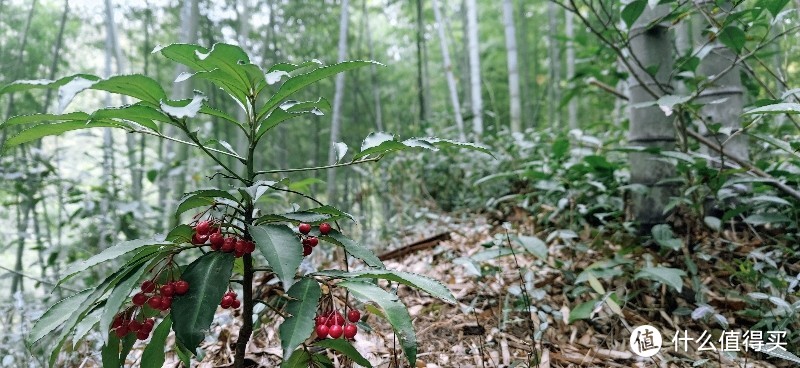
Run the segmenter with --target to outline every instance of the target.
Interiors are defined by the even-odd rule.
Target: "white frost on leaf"
[[[161,109],[166,113],[177,118],[191,118],[195,117],[201,108],[203,103],[207,99],[203,95],[196,94],[193,98],[191,102],[185,106],[181,107],[172,106],[168,105],[162,101],[160,105]]]
[[[391,134],[383,132],[373,132],[366,137],[363,141],[361,147],[361,151],[364,151],[370,148],[375,147],[387,141],[391,141],[396,138]]]
[[[289,77],[290,75],[288,72],[280,70],[276,70],[265,74],[266,82],[270,85],[272,85],[280,81],[284,76]]]
[[[62,113],[76,95],[80,92],[92,86],[97,81],[93,81],[80,77],[76,77],[76,78],[58,88],[58,98],[59,102],[58,107],[58,113]]]
[[[346,154],[348,150],[348,146],[344,143],[342,142],[338,142],[334,144],[334,150],[336,154],[337,159],[336,162],[338,162],[342,160],[342,159]]]

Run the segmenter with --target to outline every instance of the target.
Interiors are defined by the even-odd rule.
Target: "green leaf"
[[[159,104],[161,100],[167,98],[166,94],[160,84],[152,78],[139,74],[134,74],[130,75],[117,75],[95,82],[90,88],[94,90],[99,90],[129,96],[137,99],[155,104]]]
[[[178,119],[189,118],[194,118],[200,111],[206,98],[197,92],[191,100],[165,100],[161,101],[159,106],[163,112]]]
[[[348,254],[365,262],[369,266],[375,268],[386,268],[382,262],[373,252],[340,233],[334,229],[327,235],[320,235],[320,239],[337,245],[343,247]]]
[[[23,130],[7,139],[3,147],[6,149],[38,139],[43,137],[62,134],[66,132],[75,130],[101,127],[112,128],[130,128],[126,124],[109,121],[98,121],[89,122],[83,121],[66,121],[54,123],[47,123],[35,125]]]
[[[214,204],[217,202],[216,198],[224,198],[236,202],[237,198],[231,194],[229,192],[217,189],[202,189],[185,194],[178,205],[175,214],[176,217],[187,211],[195,208],[209,206]]]
[[[192,237],[194,233],[192,227],[186,224],[180,224],[171,230],[166,236],[165,240],[178,244],[191,242]]]
[[[448,288],[436,280],[429,277],[409,272],[392,270],[366,270],[350,272],[345,272],[338,270],[326,270],[315,273],[315,275],[326,276],[345,279],[358,278],[383,279],[400,283],[423,291],[448,303],[455,304],[458,302]]]
[[[629,30],[632,26],[641,15],[647,5],[647,0],[635,0],[628,4],[623,7],[621,13],[621,17],[626,24]]]
[[[120,354],[120,341],[116,334],[111,334],[107,342],[103,346],[101,350],[101,356],[103,368],[118,368],[121,366],[119,352]]]
[[[87,298],[95,288],[89,288],[78,292],[63,299],[51,306],[34,324],[27,336],[27,342],[31,345],[37,343],[40,339],[49,334],[68,320],[73,312],[83,305]]]
[[[669,225],[665,224],[660,224],[654,226],[651,230],[654,239],[660,246],[674,250],[679,250],[682,245],[682,241],[676,238]]]
[[[284,361],[281,365],[282,368],[306,368],[310,367],[311,357],[307,351],[302,349],[295,351],[289,358],[284,360]]]
[[[326,339],[315,342],[313,345],[334,350],[344,355],[360,366],[365,367],[372,367],[369,361],[362,356],[349,342],[343,339]]]
[[[782,113],[800,114],[800,104],[796,103],[777,103],[756,108],[745,111],[743,114],[784,114]]]
[[[125,122],[129,121],[155,132],[159,132],[159,128],[156,122],[161,122],[173,124],[170,118],[159,110],[152,107],[141,104],[136,104],[120,107],[111,107],[95,111],[91,116],[91,119],[118,120]]]
[[[294,280],[295,274],[302,260],[302,246],[295,232],[285,225],[269,224],[258,226],[249,226],[249,231],[252,238],[261,253],[267,260],[269,265],[281,281],[285,290],[289,290]]]
[[[481,144],[461,142],[433,137],[419,138],[412,138],[402,141],[398,141],[394,135],[382,132],[375,132],[367,136],[362,143],[361,151],[353,156],[353,161],[370,156],[375,157],[379,157],[391,152],[407,150],[413,148],[422,148],[434,151],[438,151],[441,148],[462,148],[482,152],[492,156],[491,150]]]
[[[663,283],[679,292],[681,292],[683,284],[682,277],[687,275],[683,270],[674,268],[662,267],[645,267],[634,276],[635,279],[639,279],[643,278],[652,280]]]
[[[783,8],[788,4],[789,0],[767,0],[763,1],[759,1],[758,4],[764,6],[771,13],[773,17],[777,17]]]
[[[290,316],[280,325],[279,330],[284,356],[288,356],[304,341],[310,336],[314,329],[315,325],[314,319],[321,294],[320,287],[316,280],[309,278],[302,278],[289,289],[287,295],[291,298],[286,307],[286,311]]]
[[[0,95],[7,93],[9,93],[29,90],[32,89],[55,88],[63,86],[72,81],[79,78],[91,81],[96,81],[100,79],[99,77],[88,74],[77,74],[65,77],[55,80],[48,80],[44,79],[36,80],[18,80],[8,84],[0,88]]]
[[[546,244],[541,240],[537,237],[533,236],[523,236],[521,235],[516,238],[519,242],[528,252],[542,260],[547,260],[548,256],[548,248]]]
[[[165,351],[166,341],[169,334],[172,323],[171,319],[171,315],[167,315],[157,326],[154,331],[150,341],[143,351],[141,361],[141,368],[159,368],[163,366],[165,359]]]
[[[723,28],[717,35],[719,41],[725,45],[738,53],[742,51],[746,41],[746,36],[745,32],[741,29],[732,25],[730,25]]]
[[[65,114],[38,114],[22,115],[11,117],[7,121],[0,123],[0,129],[23,124],[46,121],[81,121],[86,122],[90,119],[90,115],[84,112],[73,112]]]
[[[590,319],[593,311],[598,302],[598,299],[594,299],[589,301],[584,302],[575,307],[576,308],[571,309],[568,320],[570,324],[578,320],[586,319]]]
[[[88,333],[92,328],[100,322],[101,316],[103,309],[98,306],[92,309],[90,313],[88,314],[76,325],[74,334],[72,340],[73,342],[77,342],[83,339]]]
[[[150,262],[143,263],[133,272],[124,277],[113,289],[106,302],[103,314],[100,320],[100,326],[104,342],[106,341],[109,334],[105,332],[110,326],[115,316],[132,291],[138,286],[138,282],[144,274],[150,267],[145,266]]]
[[[407,308],[398,300],[397,296],[386,291],[372,284],[368,283],[352,281],[346,281],[336,284],[347,289],[352,293],[352,295],[363,302],[374,302],[383,310],[395,333],[398,339],[411,367],[415,367],[417,347],[416,335]]]
[[[744,221],[749,224],[754,226],[758,226],[767,224],[780,223],[791,223],[792,219],[781,213],[776,213],[771,212],[767,213],[762,213],[750,215],[746,217]]]
[[[181,311],[173,314],[173,328],[177,339],[186,349],[193,350],[202,341],[211,324],[219,302],[227,289],[232,270],[234,258],[233,253],[210,252],[201,256],[189,265],[182,274],[181,278],[190,284],[189,290],[185,295],[174,297],[172,311]]]
[[[161,241],[156,241],[152,239],[138,239],[119,243],[102,251],[86,260],[73,263],[68,267],[59,283],[59,284],[65,281],[75,274],[85,270],[100,263],[117,258],[129,253],[145,247],[151,247],[153,252],[162,246],[174,246],[174,243]]]
[[[331,110],[331,105],[326,99],[321,98],[316,101],[308,101],[304,102],[290,101],[285,102],[271,112],[260,124],[256,135],[257,139],[274,127],[287,120],[297,117],[309,114],[320,116]]]
[[[282,84],[276,93],[272,96],[258,112],[256,120],[261,121],[265,115],[271,111],[293,94],[298,91],[316,82],[330,77],[342,72],[370,65],[383,65],[372,61],[347,61],[332,65],[318,68],[307,73],[298,75],[291,77]]]

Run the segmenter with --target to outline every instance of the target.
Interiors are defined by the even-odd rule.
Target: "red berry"
[[[209,237],[210,236],[202,234],[196,233],[195,233],[192,238],[192,244],[198,245],[202,245],[205,244]]]
[[[173,287],[172,284],[167,284],[160,287],[160,293],[162,296],[169,297],[173,296],[175,292]]]
[[[239,250],[235,250],[234,252],[234,256],[237,258],[241,258],[245,253],[246,252],[240,252]]]
[[[224,236],[219,232],[214,232],[216,233],[212,233],[209,237],[209,240],[211,244],[211,248],[214,250],[219,250],[222,246],[224,242]]]
[[[322,235],[326,235],[330,232],[332,228],[330,224],[326,222],[325,223],[321,223],[319,226],[319,230]]]
[[[142,322],[142,327],[141,325],[140,331],[145,331],[149,333],[153,329],[155,322],[153,318],[150,318]]]
[[[159,310],[161,306],[161,297],[157,296],[154,296],[149,299],[148,304],[151,308]]]
[[[298,227],[299,232],[303,234],[308,234],[311,230],[311,225],[306,223],[300,223]]]
[[[147,296],[143,293],[138,293],[133,296],[132,301],[134,305],[140,306],[144,305],[147,301]]]
[[[136,335],[137,339],[140,340],[145,340],[148,338],[150,333],[149,332],[145,332],[140,330]]]
[[[326,323],[327,326],[337,325],[341,326],[344,325],[345,321],[342,315],[337,311],[337,312],[332,313],[330,314]]]
[[[235,299],[238,297],[238,294],[234,291],[231,290],[225,293],[227,294],[224,295],[229,295]]]
[[[303,245],[303,256],[307,256],[311,254],[313,250],[313,248],[312,247],[307,245]]]
[[[121,326],[115,330],[117,336],[121,338],[128,334],[128,330],[127,326],[123,325],[124,326]]]
[[[111,329],[115,329],[121,326],[124,322],[124,318],[122,315],[118,315],[114,320],[112,323],[111,328]]]
[[[134,320],[131,320],[128,324],[128,330],[135,332],[137,332],[141,329],[142,325],[138,321]]]
[[[239,308],[241,304],[239,300],[238,299],[234,299],[231,305],[231,306],[233,309],[237,309]]]
[[[328,333],[329,333],[329,329],[326,325],[322,324],[323,325],[317,325],[316,328],[316,333],[319,338],[323,338],[327,337]]]
[[[160,309],[165,311],[171,308],[172,301],[172,297],[166,296],[165,296],[161,298]]]
[[[210,232],[212,225],[210,221],[201,221],[196,225],[195,229],[196,233],[202,235],[208,235]]]
[[[335,339],[340,337],[343,333],[343,329],[341,325],[336,324],[336,325],[329,327],[329,333],[330,337]]]
[[[220,305],[224,308],[226,309],[231,307],[231,306],[236,299],[230,295],[225,295],[222,299]]]
[[[227,237],[226,239],[225,237],[221,250],[224,252],[230,252],[234,251],[236,242],[236,239],[233,237]]]
[[[149,280],[143,282],[141,286],[141,290],[146,293],[150,293],[156,290],[156,285],[153,281]]]
[[[321,315],[316,317],[316,324],[317,326],[322,325],[326,325],[328,318],[324,316]]]
[[[248,253],[252,253],[255,249],[255,243],[252,241],[247,241],[246,244],[245,252]]]
[[[353,323],[354,323],[361,319],[360,318],[361,316],[359,311],[352,309],[354,310],[350,310],[347,315],[349,321]]]
[[[189,284],[187,281],[183,280],[179,280],[175,282],[174,287],[175,294],[179,295],[183,295],[187,293],[189,289]]]
[[[303,239],[302,244],[305,245],[312,247],[316,247],[314,246],[318,245],[318,238],[312,236],[306,237],[308,238]]]
[[[354,337],[357,333],[357,326],[352,324],[349,324],[344,327],[344,335],[346,339],[353,339]]]
[[[235,250],[236,252],[245,253],[245,251],[247,247],[247,243],[244,239],[240,239],[236,241],[235,246]]]

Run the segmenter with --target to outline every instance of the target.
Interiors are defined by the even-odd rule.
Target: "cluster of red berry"
[[[132,299],[133,304],[137,306],[142,306],[146,303],[153,309],[165,311],[171,307],[172,301],[172,297],[176,295],[183,295],[189,291],[189,282],[182,280],[172,281],[160,286],[150,279],[142,283],[140,292],[134,295]]]
[[[149,336],[154,326],[155,322],[153,318],[149,318],[142,321],[137,320],[133,318],[127,319],[125,315],[121,314],[115,317],[111,327],[118,337],[122,338],[129,334],[135,333],[138,340],[146,340]]]
[[[212,221],[205,220],[197,223],[194,228],[195,233],[193,234],[192,243],[196,245],[201,245],[210,244],[211,249],[216,251],[220,250],[227,253],[233,252],[236,257],[241,257],[245,254],[252,253],[255,249],[255,242],[240,238],[236,235],[224,236],[219,227],[215,225]]]
[[[298,227],[298,231],[302,234],[301,236],[303,248],[303,256],[307,256],[311,254],[315,246],[319,244],[319,239],[314,236],[308,235],[312,228],[310,224],[306,223],[300,223]],[[330,232],[332,228],[329,223],[321,223],[319,226],[319,231],[321,235],[326,235]]]
[[[225,309],[231,308],[236,309],[240,308],[241,302],[237,298],[237,293],[233,291],[227,291],[221,299],[220,306]]]
[[[342,315],[337,311],[331,311],[324,315],[320,315],[316,317],[316,327],[315,331],[320,340],[329,336],[334,339],[341,337],[343,334],[346,339],[353,339],[357,333],[358,329],[354,323],[360,320],[361,316],[359,311],[355,310],[350,310],[347,315],[347,319],[352,323],[346,324]]]

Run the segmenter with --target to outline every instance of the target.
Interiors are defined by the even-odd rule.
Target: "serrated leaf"
[[[44,121],[89,121],[90,115],[84,112],[70,112],[72,113],[60,114],[36,114],[22,115],[11,117],[7,121],[0,123],[0,129],[13,126],[31,123],[36,123]]]
[[[183,196],[176,209],[175,213],[176,217],[187,211],[195,208],[209,206],[217,202],[215,198],[225,198],[233,201],[237,201],[236,197],[226,191],[215,189],[202,189],[188,193]]]
[[[189,265],[180,277],[191,285],[187,294],[175,297],[173,301],[172,310],[181,312],[173,314],[173,328],[177,340],[185,347],[191,351],[202,341],[211,324],[218,305],[227,288],[232,271],[234,257],[232,253],[210,252],[201,256]]]
[[[152,78],[139,74],[134,74],[130,75],[116,75],[93,83],[90,88],[94,90],[99,90],[129,96],[137,99],[155,104],[158,104],[162,99],[166,99],[166,94],[160,84]]]
[[[140,265],[136,270],[123,278],[121,282],[114,286],[106,302],[100,321],[100,327],[104,342],[107,342],[108,335],[107,330],[110,326],[115,316],[131,292],[138,284],[139,280],[148,269],[146,261]]]
[[[158,122],[173,124],[170,118],[160,111],[152,107],[141,104],[135,104],[121,107],[111,107],[98,110],[91,114],[91,119],[116,119],[124,121],[129,121],[137,124],[155,132],[159,132]]]
[[[386,291],[372,284],[368,283],[352,281],[346,281],[336,284],[347,289],[352,293],[352,295],[363,302],[373,302],[379,306],[384,312],[394,331],[408,360],[410,366],[414,367],[416,363],[417,344],[415,332],[407,308],[398,300],[397,296]]]
[[[89,288],[78,292],[63,299],[51,306],[41,317],[37,319],[27,336],[27,340],[30,345],[37,343],[43,337],[49,334],[68,320],[72,313],[79,308],[94,289],[95,288]]]
[[[289,289],[287,293],[291,300],[287,303],[286,310],[290,317],[286,318],[279,328],[279,333],[283,350],[284,356],[288,356],[304,341],[310,336],[314,329],[315,323],[314,319],[321,294],[321,290],[318,283],[313,278],[302,278]]]
[[[92,81],[100,80],[100,77],[88,74],[76,74],[74,75],[68,76],[55,80],[40,79],[38,80],[18,80],[8,84],[0,88],[0,94],[24,91],[32,89],[57,88],[63,86],[76,79],[84,79]]]
[[[69,131],[84,129],[104,127],[107,128],[130,128],[126,124],[109,121],[102,121],[101,120],[88,122],[84,121],[65,121],[54,123],[45,123],[32,126],[23,130],[7,139],[2,148],[7,149],[22,144],[26,143],[48,136],[59,135]]]
[[[262,254],[267,260],[269,265],[283,284],[284,290],[288,290],[292,285],[297,270],[302,260],[302,248],[301,243],[296,234],[288,227],[284,225],[268,224],[259,226],[249,226],[248,229],[253,240]]]
[[[65,281],[75,274],[85,270],[100,263],[123,256],[124,255],[148,246],[152,247],[154,252],[158,247],[165,246],[169,246],[174,245],[174,243],[162,241],[156,241],[152,239],[138,239],[119,243],[102,251],[86,260],[73,263],[66,270],[63,277],[59,280],[59,284]]]
[[[271,129],[283,122],[293,118],[310,114],[319,116],[325,114],[325,112],[331,110],[331,106],[327,99],[321,98],[316,101],[312,101],[285,103],[272,110],[269,114],[260,124],[256,135],[257,139],[261,137]]]
[[[165,359],[165,348],[172,323],[171,315],[167,315],[158,325],[155,329],[149,343],[145,348],[142,354],[141,363],[141,368],[158,368],[163,366]]]
[[[647,5],[647,0],[636,0],[629,3],[623,7],[621,13],[621,17],[626,24],[629,30],[632,26],[641,15]]]
[[[327,235],[320,235],[320,239],[337,245],[343,247],[348,254],[365,262],[369,266],[375,268],[386,268],[382,262],[373,252],[340,233],[334,229]]]
[[[260,122],[266,114],[271,111],[293,94],[298,91],[316,82],[330,77],[342,72],[370,65],[383,65],[376,62],[368,61],[347,61],[328,66],[317,68],[307,73],[298,75],[291,77],[282,84],[277,91],[262,107],[258,112],[257,117]]]
[[[326,339],[315,342],[313,345],[334,350],[344,355],[360,366],[365,367],[372,367],[369,361],[365,358],[347,341],[343,339]]]
[[[683,283],[682,277],[687,275],[683,270],[674,268],[662,267],[645,267],[637,273],[634,277],[636,279],[644,278],[663,283],[681,293]]]
[[[800,104],[796,103],[777,103],[756,108],[745,111],[743,114],[781,114],[785,113],[800,114]]]
[[[327,270],[314,273],[317,275],[348,279],[357,278],[382,279],[397,282],[423,291],[435,297],[452,304],[456,304],[457,301],[448,288],[438,281],[423,275],[403,271],[393,270],[387,270],[366,270],[349,272],[345,272],[337,270]]]

